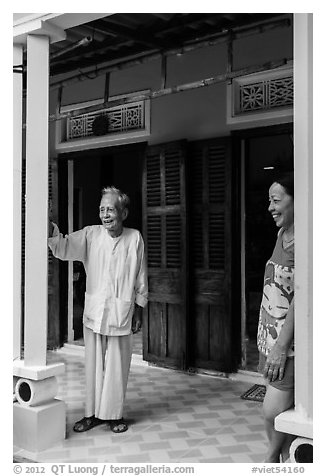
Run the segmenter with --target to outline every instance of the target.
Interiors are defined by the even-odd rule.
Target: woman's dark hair
[[[281,185],[285,190],[287,194],[294,198],[294,173],[292,172],[288,172],[274,178],[274,184],[275,182]]]

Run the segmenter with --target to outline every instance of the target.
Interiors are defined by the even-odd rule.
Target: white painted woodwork
[[[22,317],[21,300],[21,247],[22,243],[21,220],[22,215],[21,208],[22,172],[22,74],[14,72],[13,77],[13,359],[19,359],[21,348],[21,334],[22,328],[21,321]],[[13,46],[13,65],[21,65],[23,62],[23,48],[21,45]]]
[[[312,323],[313,317],[312,313],[313,287],[313,238],[312,234],[313,200],[313,186],[312,182],[313,174],[313,115],[312,111],[313,97],[313,75],[312,61],[313,55],[312,14],[294,14],[294,32],[295,118],[294,124],[295,154],[295,272],[295,332],[296,354],[295,401],[296,410],[308,418],[312,418],[312,360],[313,348],[312,335],[313,327]]]
[[[68,264],[68,342],[74,342],[73,317],[73,261],[69,261]],[[74,188],[74,163],[71,159],[68,162],[68,233],[72,233],[74,231],[73,214]]]
[[[310,438],[312,433],[313,399],[313,266],[313,245],[312,226],[313,208],[312,204],[313,196],[312,180],[313,176],[313,165],[312,102],[313,83],[312,74],[313,41],[312,34],[312,14],[299,13],[294,15],[294,75],[295,79],[294,122],[294,147],[295,197],[295,282],[295,408],[278,416],[275,421],[275,426],[277,430]]]
[[[25,337],[24,356],[26,365],[46,365],[47,332],[48,296],[48,249],[47,242],[48,232],[47,228],[48,212],[48,140],[49,90],[49,37],[29,35],[27,39],[27,92],[26,145],[26,222],[25,231],[26,235],[25,262]]]
[[[59,362],[51,364],[45,365],[35,365],[31,366],[25,365],[25,360],[19,360],[14,362],[13,367],[13,373],[15,377],[19,377],[26,378],[33,380],[41,380],[64,373],[65,369],[65,364]]]

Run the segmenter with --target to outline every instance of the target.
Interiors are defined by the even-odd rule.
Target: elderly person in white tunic
[[[85,350],[86,398],[85,405],[85,417],[74,424],[74,431],[81,432],[86,431],[102,423],[107,422],[111,430],[116,433],[126,431],[128,427],[122,416],[132,353],[132,335],[141,329],[141,309],[147,305],[148,289],[143,240],[140,231],[122,226],[128,214],[129,197],[114,187],[106,187],[102,192],[99,213],[102,224],[89,226],[65,236],[60,233],[56,224],[50,222],[48,244],[54,256],[63,260],[78,260],[84,264],[87,278],[83,319]]]

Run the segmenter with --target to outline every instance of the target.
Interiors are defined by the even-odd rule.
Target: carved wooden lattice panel
[[[245,84],[239,86],[239,105],[237,113],[241,113],[260,110],[266,110],[277,107],[293,106],[294,90],[293,76],[289,76],[285,78],[264,80],[257,82]]]
[[[145,128],[145,111],[144,100],[132,103],[118,106],[94,112],[88,114],[84,114],[67,119],[67,141],[78,138],[82,138],[89,137],[94,135],[93,124],[96,119],[102,116],[106,121],[107,125],[106,128],[101,135],[120,132],[127,132],[133,130],[141,130]]]

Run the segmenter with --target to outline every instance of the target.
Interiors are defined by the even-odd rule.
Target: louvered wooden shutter
[[[231,364],[230,354],[231,342],[230,290],[231,256],[231,241],[230,190],[231,184],[230,161],[230,148],[228,139],[213,139],[215,140],[193,142],[189,143],[189,205],[190,253],[190,279],[192,292],[190,297],[191,323],[191,338],[193,346],[192,363],[195,367],[210,368],[222,371],[229,371]]]
[[[195,260],[195,267],[199,269],[224,269],[225,248],[225,192],[226,188],[225,165],[225,145],[218,145],[213,143],[201,142],[190,143],[190,193],[191,207],[194,211],[193,220],[190,216],[191,228],[193,231],[191,251]]]
[[[175,142],[147,148],[146,156],[143,188],[144,192],[143,205],[143,215],[144,225],[143,230],[147,253],[147,259],[149,275],[149,303],[145,312],[146,316],[144,324],[144,356],[146,360],[177,368],[185,368],[187,359],[187,338],[186,334],[187,304],[187,253],[186,218],[185,168],[186,142]]]

